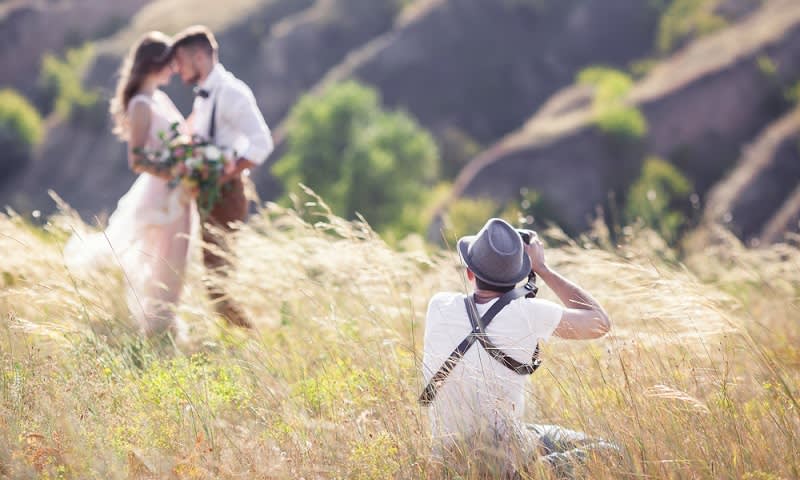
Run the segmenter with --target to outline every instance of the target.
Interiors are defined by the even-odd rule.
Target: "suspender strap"
[[[512,301],[531,293],[531,288],[527,285],[508,292],[499,298],[482,318],[478,315],[476,306],[472,297],[467,297],[465,301],[466,309],[472,325],[472,329],[469,335],[462,341],[445,361],[442,366],[433,376],[418,399],[420,404],[427,407],[434,399],[438,389],[451,372],[458,362],[475,342],[479,341],[492,356],[509,368],[519,374],[530,374],[537,368],[540,362],[536,359],[532,365],[522,364],[501,351],[485,337],[485,329],[499,312]],[[538,344],[534,354],[534,358],[538,357]]]
[[[216,118],[217,100],[217,96],[215,96],[211,114],[210,124],[209,128],[208,137],[208,142],[213,144],[215,142],[216,126]]]

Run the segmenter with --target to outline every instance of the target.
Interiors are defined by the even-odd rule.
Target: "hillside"
[[[798,223],[798,195],[797,190],[800,186],[800,109],[796,109],[768,126],[744,151],[735,168],[709,192],[704,221],[711,223],[724,223],[743,238],[756,244],[761,241],[769,243],[780,239],[780,233],[786,231],[797,231],[800,227]]]
[[[86,41],[111,35],[124,26],[128,18],[138,11],[149,0],[72,0],[68,1],[24,0],[9,0],[0,5],[0,85],[8,85],[21,90],[27,94],[32,94],[42,58],[45,53],[52,52],[63,53],[66,48],[76,46]]]
[[[535,192],[547,206],[544,218],[560,223],[571,235],[587,229],[600,206],[623,209],[627,190],[639,174],[643,159],[652,154],[669,160],[689,179],[704,206],[709,192],[743,158],[743,149],[793,107],[788,94],[800,78],[798,4],[788,0],[725,0],[634,2],[627,0],[572,0],[560,2],[525,0],[480,1],[476,0],[240,0],[198,8],[188,0],[129,1],[94,6],[93,0],[19,1],[3,5],[0,34],[12,39],[0,51],[15,67],[4,74],[37,103],[41,95],[36,68],[44,51],[64,55],[80,40],[90,41],[94,54],[82,75],[84,88],[99,96],[87,119],[50,117],[45,120],[46,137],[17,176],[0,179],[0,203],[24,212],[55,210],[47,189],[55,190],[88,219],[111,208],[134,179],[126,167],[123,148],[111,134],[104,112],[124,50],[144,31],[157,28],[171,33],[191,23],[207,23],[221,40],[221,61],[251,86],[280,147],[268,165],[253,172],[262,199],[276,199],[285,188],[271,175],[270,166],[286,151],[287,113],[306,93],[322,97],[334,83],[354,79],[376,88],[386,109],[402,109],[433,134],[442,154],[441,183],[454,182],[452,198],[490,198],[500,209],[520,202],[520,191]],[[612,67],[635,80],[623,100],[641,116],[646,132],[633,139],[615,136],[599,127],[595,91],[575,82],[580,73],[593,66]],[[793,175],[781,175],[777,197],[752,210],[744,199],[735,218],[759,217],[752,220],[778,237],[796,212],[790,196],[797,183]],[[175,82],[167,90],[182,110],[189,112],[191,90]],[[44,28],[48,33],[25,47],[24,65],[16,65],[15,51],[33,30]],[[79,34],[68,33],[82,12],[95,12]],[[754,182],[751,198],[759,198],[766,183]],[[730,226],[747,238],[753,226]],[[118,20],[130,13],[129,22]]]
[[[659,64],[629,92],[626,103],[641,112],[649,129],[643,137],[632,141],[616,139],[598,129],[592,100],[569,89],[553,99],[550,104],[566,103],[563,107],[547,107],[524,127],[496,143],[468,165],[456,181],[455,194],[476,197],[487,196],[501,203],[513,201],[521,188],[534,189],[544,195],[553,209],[554,218],[573,231],[586,229],[596,205],[607,205],[608,192],[617,192],[617,198],[623,198],[627,187],[638,174],[645,155],[654,154],[670,160],[690,178],[701,197],[736,163],[742,148],[764,128],[784,113],[788,106],[783,99],[784,90],[800,77],[800,66],[796,61],[800,52],[800,4],[790,1],[766,2],[760,10],[736,25],[696,41]],[[797,185],[797,175],[779,177],[777,191],[786,193]]]
[[[162,0],[145,6],[124,30],[97,44],[99,54],[87,73],[86,84],[110,93],[121,54],[138,33],[152,27],[174,32],[182,23],[205,22],[218,29],[222,61],[252,86],[267,120],[281,137],[284,130],[280,125],[288,109],[301,94],[319,83],[318,90],[333,79],[354,76],[378,86],[387,104],[402,106],[439,134],[447,127],[474,136],[481,141],[492,141],[515,127],[541,101],[595,57],[621,66],[647,51],[657,16],[651,7],[631,8],[624,1],[610,6],[598,1],[569,2],[540,11],[503,2],[477,2],[473,0],[425,1],[407,9],[398,25],[392,29],[397,10],[392,3],[367,0],[321,0],[313,2],[282,0],[239,1],[222,10],[190,9],[179,0]],[[25,210],[36,208],[52,211],[53,205],[44,191],[53,188],[84,214],[91,215],[113,206],[116,197],[132,182],[115,139],[103,127],[56,123],[29,171],[0,193],[0,200]],[[265,167],[254,174],[263,198],[274,198],[280,189]],[[188,109],[190,98],[188,90],[176,84],[168,90],[181,108]],[[626,28],[610,28],[608,20],[616,15]],[[504,25],[504,35],[498,35],[497,25]],[[558,43],[547,40],[560,34]],[[490,51],[505,52],[500,57]],[[605,45],[600,51],[592,45]]]
[[[387,105],[401,107],[413,113],[422,123],[435,132],[450,128],[459,129],[480,143],[491,142],[513,130],[551,94],[570,81],[582,67],[594,63],[623,66],[649,52],[659,13],[645,2],[631,2],[624,0],[591,0],[551,2],[545,7],[534,8],[522,2],[488,2],[477,0],[444,0],[432,2],[407,16],[402,23],[390,33],[359,49],[343,64],[329,74],[321,86],[352,77],[379,88]]]

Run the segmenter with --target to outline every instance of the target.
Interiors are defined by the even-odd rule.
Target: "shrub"
[[[461,198],[454,201],[450,204],[443,218],[447,241],[453,241],[465,235],[475,234],[490,218],[495,217],[501,218],[518,228],[531,228],[535,225],[537,229],[544,219],[558,223],[557,215],[552,207],[539,192],[522,187],[518,198],[504,205],[498,203],[490,198],[485,197],[477,198]]]
[[[647,121],[638,109],[630,107],[620,106],[613,106],[599,110],[596,114],[596,124],[603,133],[613,136],[617,138],[634,140],[642,138],[647,132]]]
[[[786,100],[792,104],[797,105],[800,101],[800,82],[796,82],[791,86],[786,89],[784,95]]]
[[[760,72],[764,77],[768,78],[772,78],[776,77],[778,72],[778,68],[774,60],[767,55],[759,55],[756,60],[757,66]]]
[[[447,241],[453,241],[465,235],[473,234],[480,230],[489,218],[493,217],[497,214],[499,207],[495,201],[489,198],[461,198],[452,202],[448,208],[444,220],[444,225]]]
[[[499,217],[504,219],[515,226],[529,228],[541,221],[543,218],[557,223],[557,219],[553,209],[538,191],[525,188],[520,189],[519,200],[508,204],[499,214]]]
[[[68,50],[63,60],[52,54],[48,54],[44,56],[38,83],[43,111],[47,113],[54,112],[61,118],[69,119],[83,125],[100,126],[104,124],[106,118],[105,109],[100,94],[94,90],[88,91],[84,89],[82,82],[85,72],[94,54],[93,48],[88,44],[81,47]]]
[[[274,172],[283,181],[288,193],[298,192],[298,182],[309,186],[324,199],[336,214],[352,219],[360,212],[378,232],[399,235],[424,229],[425,223],[419,214],[427,196],[427,192],[437,178],[439,170],[438,152],[432,137],[404,112],[387,112],[381,109],[379,97],[376,91],[352,81],[329,88],[321,97],[305,96],[290,113],[288,132],[288,152],[275,166]]]
[[[657,37],[657,49],[664,54],[668,54],[679,48],[692,38],[713,32],[725,27],[727,23],[724,19],[713,12],[719,0],[673,0],[666,9],[660,19]]]
[[[633,81],[630,76],[623,72],[612,68],[599,66],[593,66],[582,70],[578,75],[578,83],[595,87],[595,100],[602,103],[608,103],[620,101],[625,97],[633,86]]]
[[[667,242],[673,244],[677,241],[682,230],[686,223],[685,211],[688,205],[692,187],[690,182],[671,164],[657,157],[650,157],[644,163],[641,175],[630,188],[627,199],[626,216],[629,222],[640,220],[649,227],[660,233]]]
[[[629,75],[614,69],[603,67],[590,67],[580,72],[578,76],[578,83],[594,87],[595,91],[593,105],[593,113],[595,125],[604,133],[613,137],[624,140],[638,140],[647,134],[647,121],[637,108],[625,104],[625,99],[633,85],[633,81]]]
[[[633,78],[638,79],[644,78],[646,76],[659,64],[658,60],[654,58],[644,58],[631,62],[628,69],[630,72]]]
[[[25,98],[15,91],[10,89],[2,89],[0,93],[0,150],[2,154],[0,158],[0,178],[4,178],[17,170],[27,162],[35,145],[41,141],[43,134],[42,120],[40,114]]]
[[[437,133],[439,144],[441,160],[442,174],[443,178],[448,179],[452,179],[456,177],[466,165],[482,151],[484,148],[466,133],[460,129],[454,126],[448,126]]]

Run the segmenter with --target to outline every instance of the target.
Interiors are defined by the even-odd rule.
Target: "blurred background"
[[[313,189],[340,215],[354,219],[359,212],[390,242],[415,234],[436,241],[444,230],[456,235],[478,229],[492,214],[536,228],[555,223],[573,236],[602,221],[615,236],[636,222],[655,228],[672,245],[710,225],[723,224],[751,246],[772,243],[799,229],[800,207],[800,3],[796,0],[227,0],[1,0],[0,5],[0,204],[27,216],[44,218],[57,208],[47,191],[52,189],[91,222],[110,212],[135,178],[127,169],[124,146],[111,134],[108,105],[122,57],[143,31],[161,30],[171,35],[191,24],[205,23],[217,33],[224,65],[251,86],[276,139],[277,151],[252,176],[262,200],[290,203],[300,181]],[[187,115],[191,104],[191,91],[176,79],[166,91]]]

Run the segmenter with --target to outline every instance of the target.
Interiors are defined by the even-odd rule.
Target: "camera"
[[[525,245],[530,245],[531,242],[533,238],[535,232],[531,230],[525,229],[516,229],[517,232],[520,236],[522,240]]]
[[[528,291],[525,298],[535,298],[538,292],[538,288],[536,284],[536,275],[532,270],[528,275],[528,279],[526,283],[525,287]],[[516,229],[517,232],[525,245],[530,245],[535,233],[534,231],[526,229]]]

